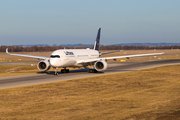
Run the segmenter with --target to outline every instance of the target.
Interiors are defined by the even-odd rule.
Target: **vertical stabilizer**
[[[101,29],[100,27],[98,30],[98,31],[96,40],[94,46],[94,50],[99,50],[100,35]]]

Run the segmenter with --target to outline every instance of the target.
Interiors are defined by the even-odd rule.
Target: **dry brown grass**
[[[97,120],[102,119],[128,119],[132,120],[147,119],[153,119],[164,120],[165,118],[170,119],[180,119],[180,65],[175,65],[171,66],[166,66],[130,72],[121,73],[102,76],[71,80],[58,82],[20,87],[5,89],[0,89],[0,118],[3,119],[70,119],[76,120],[93,119]]]
[[[37,74],[35,73],[39,72],[37,68],[37,66],[23,65],[0,65],[0,77],[13,76],[23,75],[32,74]]]
[[[14,69],[21,66],[16,65],[1,65],[0,68],[0,73],[3,73],[9,70]]]

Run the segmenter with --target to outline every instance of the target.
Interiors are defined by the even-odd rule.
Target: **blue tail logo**
[[[99,50],[100,35],[101,29],[100,27],[98,30],[98,31],[96,40],[94,46],[94,50]]]

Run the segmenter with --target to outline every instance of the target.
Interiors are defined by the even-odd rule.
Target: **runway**
[[[128,62],[112,63],[108,63],[108,69],[104,72],[92,73],[88,73],[88,69],[73,70],[68,73],[60,73],[60,71],[58,76],[54,76],[54,72],[52,71],[51,71],[47,73],[39,73],[31,75],[14,76],[8,77],[1,77],[0,80],[0,89],[5,88],[16,87],[20,86],[36,84],[43,83],[58,81],[73,79],[80,78],[95,76],[104,75],[114,73],[124,72],[131,71],[139,70],[149,68],[158,66],[167,65],[180,64],[180,59],[175,59],[171,60],[158,60],[154,61],[138,62]]]
[[[21,61],[23,62],[17,61],[19,62],[0,62],[0,65],[27,65],[36,64],[40,61]]]

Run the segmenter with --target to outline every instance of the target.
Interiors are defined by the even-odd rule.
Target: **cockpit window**
[[[50,58],[60,58],[60,56],[58,55],[51,55]]]

